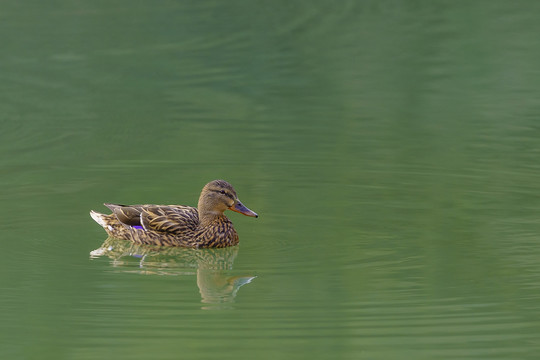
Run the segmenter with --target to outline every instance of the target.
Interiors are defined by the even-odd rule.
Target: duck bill
[[[238,199],[237,201],[234,205],[229,208],[231,210],[242,214],[247,216],[254,217],[258,218],[258,214],[254,212],[248,208],[243,205]]]

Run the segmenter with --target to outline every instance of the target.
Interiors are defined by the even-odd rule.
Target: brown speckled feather
[[[106,231],[110,236],[128,240],[141,244],[151,244],[168,246],[201,247],[225,247],[237,245],[239,241],[238,235],[231,222],[223,213],[227,208],[257,218],[257,214],[246,208],[238,199],[232,186],[223,180],[215,180],[204,187],[199,200],[199,209],[190,206],[172,205],[132,205],[104,204],[114,213],[110,215],[102,214],[92,211],[91,215]],[[203,213],[198,212],[202,207]]]
[[[145,228],[143,229],[176,234],[181,234],[187,231],[195,231],[199,225],[198,209],[186,206],[148,206],[141,209],[140,218],[140,223]]]

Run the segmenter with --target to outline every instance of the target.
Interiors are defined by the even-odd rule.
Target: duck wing
[[[195,230],[199,224],[198,210],[192,207],[177,205],[126,205],[105,203],[105,206],[107,206],[121,223],[130,226],[141,226],[146,230],[179,234],[183,233],[189,230]]]
[[[104,205],[108,207],[113,213],[120,222],[126,225],[133,226],[141,226],[140,215],[146,205],[126,205],[105,203]]]
[[[175,206],[146,206],[141,208],[140,217],[140,223],[146,231],[150,230],[160,232],[170,233],[179,235],[187,232],[196,230],[199,224],[198,210],[194,207],[173,205]]]

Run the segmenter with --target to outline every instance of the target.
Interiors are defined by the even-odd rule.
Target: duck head
[[[210,216],[221,216],[227,209],[252,217],[258,217],[257,214],[242,204],[238,198],[235,190],[229,183],[223,180],[214,180],[204,186],[199,199],[198,206],[199,215],[201,219]]]

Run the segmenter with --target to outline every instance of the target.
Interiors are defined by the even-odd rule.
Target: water
[[[2,244],[0,311],[0,355],[7,359],[175,359],[179,358],[276,359],[535,359],[540,349],[540,221],[540,152],[539,7],[536,2],[324,2],[183,1],[179,2],[24,2],[2,3],[0,107],[1,240]],[[161,249],[110,240],[88,214],[91,209],[105,211],[102,202],[195,204],[203,184],[218,177],[232,182],[244,204],[261,215],[259,220],[229,213],[240,236],[240,247],[219,250]]]

